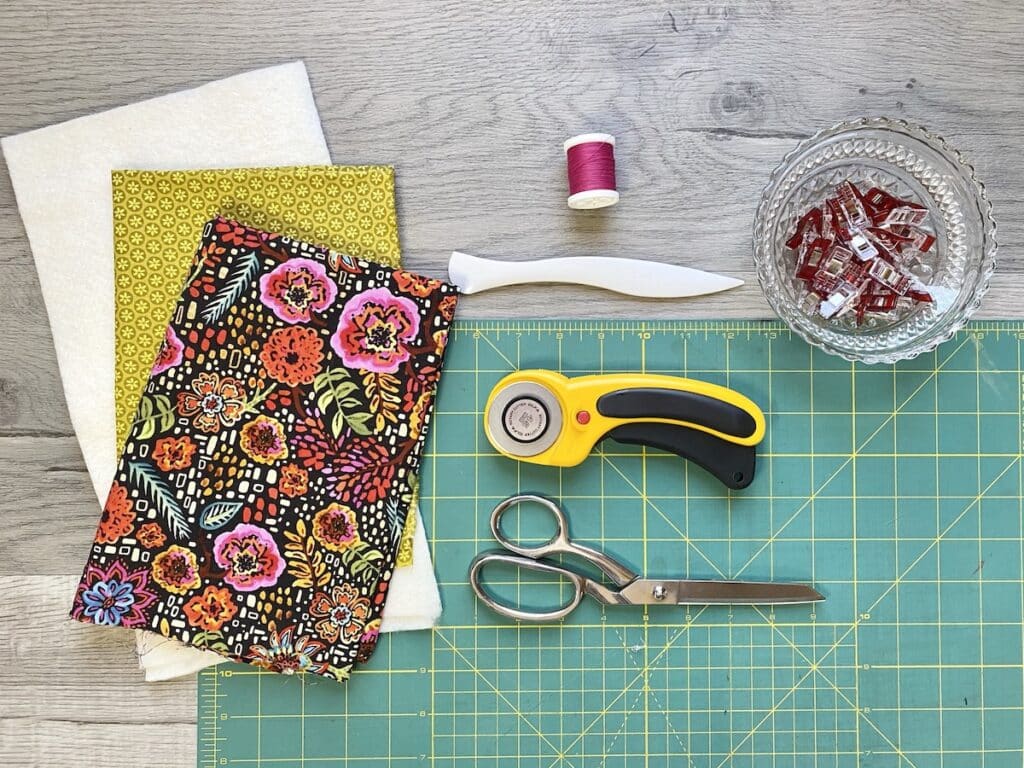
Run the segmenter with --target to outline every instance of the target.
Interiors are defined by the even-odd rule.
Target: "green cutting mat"
[[[422,507],[446,606],[440,627],[385,637],[371,663],[345,684],[272,675],[231,664],[200,675],[199,766],[528,766],[532,768],[858,766],[866,768],[1020,768],[1024,759],[1022,472],[1022,323],[977,323],[932,353],[894,367],[861,367],[817,352],[775,324],[752,322],[463,322],[454,333],[423,474]],[[508,371],[544,366],[573,374],[635,370],[689,375],[736,387],[762,405],[770,421],[753,486],[731,493],[699,469],[669,454],[606,443],[580,467],[559,470],[512,462],[493,453],[481,429],[481,411],[492,386]],[[645,574],[809,581],[828,597],[824,604],[776,608],[599,607],[589,599],[562,624],[518,626],[481,607],[466,584],[466,566],[477,552],[491,547],[487,513],[499,499],[520,489],[542,492],[563,500],[576,537],[608,550]]]

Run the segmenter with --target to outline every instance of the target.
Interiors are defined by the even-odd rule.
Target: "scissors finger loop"
[[[584,594],[587,580],[581,575],[555,565],[498,551],[480,554],[472,561],[469,572],[469,582],[477,597],[492,610],[507,617],[524,621],[537,622],[553,621],[563,618],[573,611],[581,602]],[[482,571],[487,564],[498,562],[537,572],[552,574],[567,580],[572,584],[573,592],[568,602],[557,608],[548,611],[523,609],[504,603],[487,590],[482,583]]]
[[[541,558],[553,554],[571,551],[567,518],[557,503],[542,496],[531,494],[522,494],[509,497],[498,504],[491,513],[491,524],[492,536],[507,550],[526,557]],[[513,539],[502,529],[501,522],[502,516],[510,509],[524,503],[536,504],[545,508],[554,518],[556,529],[548,541],[538,545],[526,546]]]

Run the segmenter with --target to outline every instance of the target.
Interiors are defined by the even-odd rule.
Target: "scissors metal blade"
[[[702,580],[671,580],[637,579],[617,592],[623,604],[667,604],[690,605],[739,604],[753,605],[772,604],[795,604],[822,601],[825,597],[808,585],[788,583]]]

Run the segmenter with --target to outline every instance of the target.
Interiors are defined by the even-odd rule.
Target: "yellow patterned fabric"
[[[204,223],[218,214],[261,230],[284,233],[293,238],[322,245],[350,256],[400,266],[400,253],[394,199],[394,169],[387,166],[318,166],[300,167],[188,171],[116,171],[112,173],[115,273],[115,402],[118,446],[122,445],[169,320],[191,268]],[[404,530],[399,566],[411,562],[412,523]]]
[[[413,540],[416,528],[416,515],[408,514],[401,535],[398,549],[396,557],[396,563],[398,567],[403,567],[412,564],[414,556],[413,549]],[[410,509],[414,509],[418,507],[418,477],[413,484],[413,491],[410,505]]]

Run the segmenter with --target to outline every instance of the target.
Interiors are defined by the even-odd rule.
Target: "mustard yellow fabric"
[[[262,230],[278,232],[356,257],[396,266],[401,265],[394,197],[394,170],[388,166],[319,166],[305,167],[187,171],[116,171],[112,173],[115,289],[115,402],[118,446],[123,443],[172,312],[192,265],[204,224],[217,213]],[[411,562],[414,516],[410,515],[399,557],[399,566]]]

